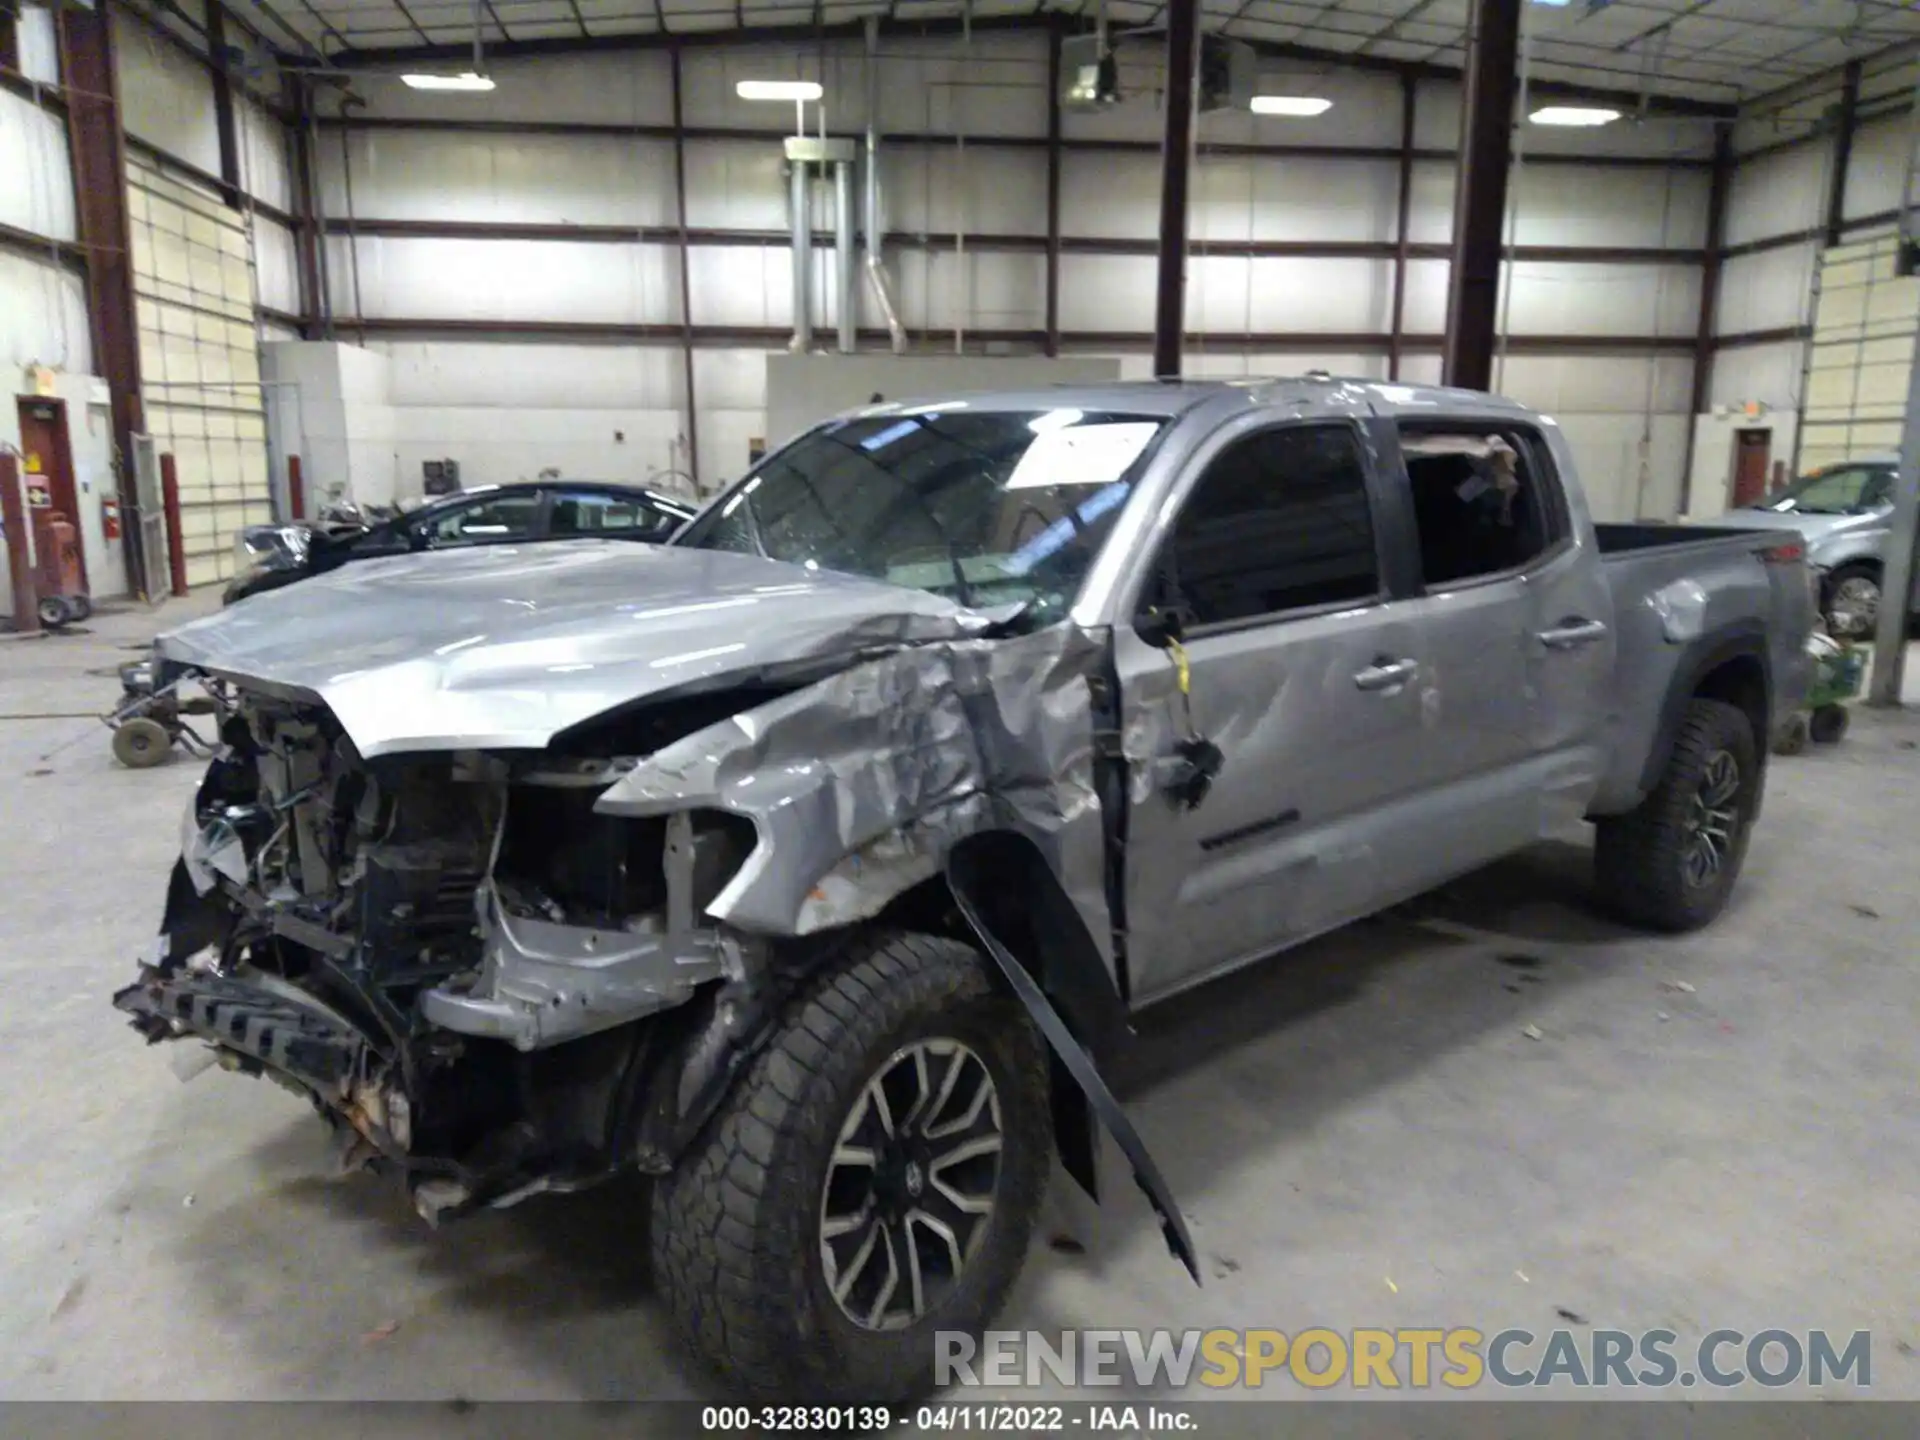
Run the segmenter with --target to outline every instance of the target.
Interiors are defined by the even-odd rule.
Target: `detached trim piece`
[[[1026,970],[986,926],[962,882],[949,867],[949,889],[963,918],[993,959],[1038,1026],[1058,1059],[1078,1084],[1131,1165],[1135,1180],[1158,1216],[1169,1251],[1186,1266],[1196,1285],[1203,1286],[1195,1249],[1183,1215],[1139,1135],[1087,1052],[1078,1044],[1056,1010]]]

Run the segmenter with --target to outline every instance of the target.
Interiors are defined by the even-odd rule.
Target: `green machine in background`
[[[1816,666],[1804,710],[1784,733],[1775,748],[1781,754],[1799,753],[1809,740],[1824,744],[1836,743],[1845,735],[1849,721],[1848,703],[1859,696],[1863,688],[1867,648],[1837,640],[1819,629],[1809,637],[1807,649]]]

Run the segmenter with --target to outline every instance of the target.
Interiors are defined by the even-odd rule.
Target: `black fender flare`
[[[1762,672],[1762,717],[1755,739],[1763,773],[1771,744],[1773,681],[1766,626],[1758,619],[1748,619],[1732,623],[1689,642],[1673,672],[1662,700],[1654,739],[1639,776],[1638,788],[1641,798],[1653,792],[1665,770],[1682,725],[1688,704],[1700,694],[1702,682],[1711,674],[1733,660],[1753,660]]]
[[[1203,1284],[1193,1243],[1184,1217],[1139,1135],[1105,1081],[1091,1055],[1083,1048],[1036,980],[987,925],[970,887],[964,851],[949,856],[947,867],[948,884],[957,909],[1039,1027],[1058,1062],[1078,1085],[1086,1100],[1129,1161],[1135,1181],[1156,1213],[1169,1251],[1184,1264],[1197,1285]]]

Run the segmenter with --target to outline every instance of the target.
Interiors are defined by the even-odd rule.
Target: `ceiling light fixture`
[[[490,76],[472,71],[453,75],[425,73],[407,73],[400,77],[404,84],[415,89],[435,91],[492,91],[496,84]]]
[[[823,88],[818,82],[799,80],[742,80],[737,83],[736,92],[740,99],[752,101],[777,101],[796,102],[819,101],[823,95]]]
[[[1328,111],[1332,105],[1331,100],[1318,97],[1286,95],[1254,95],[1249,102],[1249,108],[1254,114],[1303,118],[1319,116]]]
[[[1620,111],[1605,108],[1572,106],[1547,106],[1532,112],[1529,119],[1536,124],[1569,127],[1595,127],[1612,123],[1620,118]]]

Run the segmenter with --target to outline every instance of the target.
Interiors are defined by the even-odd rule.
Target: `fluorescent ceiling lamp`
[[[817,101],[822,98],[823,88],[818,82],[799,80],[742,80],[736,84],[736,94],[743,99],[753,101],[781,101],[796,102]]]
[[[408,73],[401,76],[402,82],[411,88],[423,90],[446,91],[492,91],[496,84],[489,76],[469,71],[456,75],[421,73]]]
[[[1593,127],[1605,125],[1619,119],[1621,113],[1614,109],[1573,106],[1547,106],[1532,112],[1529,119],[1536,124],[1570,127]]]
[[[1254,114],[1296,117],[1312,117],[1321,115],[1331,108],[1332,102],[1325,98],[1305,96],[1279,95],[1256,95],[1249,100],[1249,108]]]

